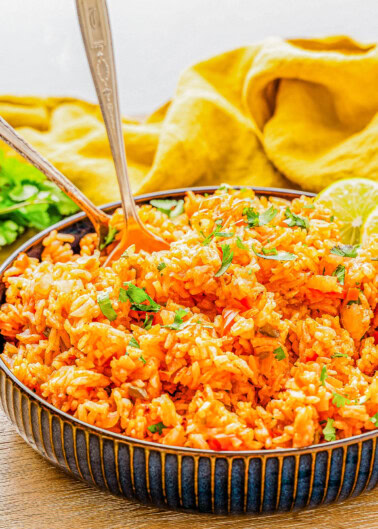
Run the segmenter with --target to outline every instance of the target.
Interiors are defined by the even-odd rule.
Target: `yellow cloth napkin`
[[[284,40],[276,38],[228,52],[197,64],[183,72],[172,100],[142,122],[124,118],[123,128],[134,193],[195,185],[217,184],[221,182],[245,185],[295,187],[317,191],[337,179],[354,176],[378,179],[378,46],[360,44],[346,37],[331,37],[317,40]],[[0,114],[56,166],[76,183],[97,204],[119,198],[115,175],[99,107],[82,101],[66,98],[43,98],[3,96],[0,100]]]

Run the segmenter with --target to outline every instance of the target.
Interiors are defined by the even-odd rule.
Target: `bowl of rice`
[[[53,464],[80,479],[130,499],[163,507],[211,513],[266,513],[296,510],[344,500],[376,487],[378,479],[378,355],[377,268],[376,249],[341,244],[338,220],[309,193],[280,189],[221,187],[186,189],[141,196],[137,199],[141,221],[172,245],[169,250],[149,254],[131,247],[109,267],[102,264],[120,239],[125,220],[118,203],[106,207],[112,214],[108,236],[99,252],[93,228],[84,214],[75,215],[38,234],[9,258],[0,268],[1,282],[0,330],[2,341],[0,360],[0,400],[4,411],[25,441]]]

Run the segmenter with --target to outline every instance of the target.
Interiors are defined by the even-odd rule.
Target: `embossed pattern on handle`
[[[121,193],[121,198],[127,223],[132,217],[137,223],[141,224],[137,214],[128,177],[125,149],[122,131],[113,48],[106,0],[76,0],[78,16],[84,44],[93,79],[107,131]]]
[[[76,203],[89,217],[97,232],[100,228],[101,224],[108,224],[109,219],[107,215],[93,204],[76,186],[28,143],[0,116],[0,138],[11,147],[25,159],[44,174],[48,179],[54,183]]]

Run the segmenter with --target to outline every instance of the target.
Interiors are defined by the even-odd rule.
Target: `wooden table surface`
[[[262,517],[242,516],[220,516],[187,514],[147,507],[116,497],[71,478],[48,463],[22,440],[0,410],[0,529],[188,529],[214,529],[218,528],[261,529],[378,529],[378,489],[353,500],[340,504],[302,512]]]

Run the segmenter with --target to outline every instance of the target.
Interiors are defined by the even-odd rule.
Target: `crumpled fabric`
[[[320,39],[302,39],[286,40],[275,38],[224,53],[194,65],[181,73],[173,99],[144,120],[123,118],[123,130],[132,185],[135,194],[173,188],[223,183],[245,185],[300,188],[317,192],[337,179],[349,177],[364,177],[378,180],[378,48],[376,44],[362,44],[343,36]],[[99,107],[78,99],[0,96],[0,114],[98,205],[120,198],[114,168]]]

